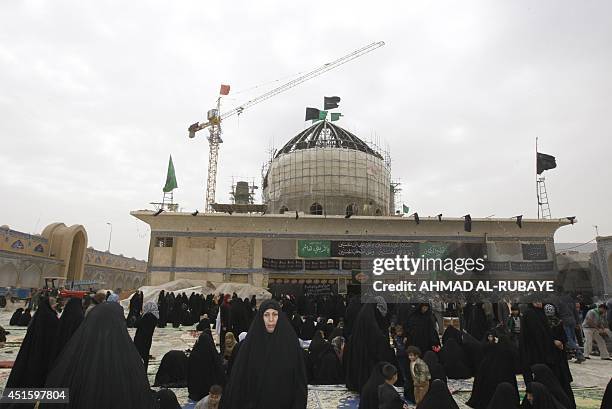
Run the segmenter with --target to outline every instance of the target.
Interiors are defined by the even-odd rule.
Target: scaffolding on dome
[[[390,214],[390,188],[391,162],[389,152],[383,150],[375,143],[367,144],[349,131],[323,120],[311,126],[294,137],[279,150],[272,150],[268,161],[262,168],[263,199],[269,213],[283,213],[287,211],[302,211],[308,214],[360,216],[386,216]]]

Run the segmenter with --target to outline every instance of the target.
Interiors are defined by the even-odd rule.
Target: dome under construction
[[[391,206],[390,181],[390,169],[388,164],[380,153],[352,133],[326,120],[314,124],[293,137],[279,150],[274,154],[264,178],[263,187],[264,200],[269,213],[283,213],[287,211],[296,211],[317,215],[389,215]]]

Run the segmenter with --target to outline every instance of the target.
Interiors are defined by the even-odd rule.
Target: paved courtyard
[[[573,386],[578,408],[583,409],[599,409],[604,390],[612,374],[612,361],[602,361],[594,357],[582,365],[570,364],[574,380]],[[197,338],[198,334],[193,327],[182,327],[178,329],[171,328],[155,329],[151,353],[155,357],[149,362],[148,373],[150,383],[153,384],[155,376],[160,360],[168,350],[184,350],[192,347]],[[354,393],[347,391],[344,386],[309,386],[308,409],[358,408],[358,398]],[[0,350],[0,361],[14,361],[26,330],[25,328],[8,326],[8,322],[12,313],[12,311],[0,310],[0,324],[11,333],[7,337],[7,344]],[[458,402],[460,408],[469,408],[464,402],[469,399],[472,380],[455,381],[450,379],[449,388]],[[182,405],[188,405],[187,388],[173,389]],[[0,388],[4,388],[11,369],[0,369]],[[519,386],[524,393],[524,384],[519,376]],[[130,329],[130,335],[134,335],[135,330]]]

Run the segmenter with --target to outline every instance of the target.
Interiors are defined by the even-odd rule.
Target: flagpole
[[[537,166],[538,143],[538,137],[536,137],[536,142],[535,147],[536,153],[535,157],[536,163],[535,175],[536,179],[536,187],[537,207],[537,217],[539,220],[540,216],[540,202],[538,181]]]

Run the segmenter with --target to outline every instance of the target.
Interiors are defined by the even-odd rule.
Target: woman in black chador
[[[159,313],[158,328],[165,328],[167,324],[168,316],[168,300],[164,290],[161,290],[158,296],[158,309]]]
[[[149,360],[149,354],[152,343],[153,334],[158,322],[159,315],[157,303],[150,301],[145,304],[142,317],[137,320],[135,324],[136,330],[134,341],[137,349],[143,360],[145,370],[147,369]]]
[[[376,303],[367,303],[363,305],[355,320],[351,337],[347,342],[345,354],[346,385],[349,390],[360,392],[370,376],[376,363],[383,361],[387,361],[397,365],[397,360],[389,342],[388,327],[385,317],[387,313],[387,305],[382,297],[377,297]]]
[[[63,404],[53,403],[41,404],[39,408],[52,409],[108,409],[112,408],[133,409],[152,409],[153,401],[148,380],[141,358],[128,333],[122,307],[117,303],[102,303],[88,313],[87,317],[73,335],[57,359],[53,368],[49,373],[44,386],[48,388],[70,388],[69,403]]]
[[[236,358],[228,385],[222,396],[221,407],[225,409],[305,409],[307,401],[307,381],[303,354],[297,337],[286,315],[282,313],[280,304],[272,299],[262,303]]]
[[[12,315],[9,322],[9,325],[13,326],[17,326],[19,321],[19,319],[23,313],[24,309],[22,308],[18,308]]]
[[[341,384],[345,379],[342,361],[342,357],[345,340],[341,335],[333,338],[330,344],[326,345],[326,349],[322,353],[320,357],[318,366],[314,374],[314,378],[317,383],[322,385],[329,384]]]
[[[188,359],[184,352],[179,350],[170,350],[163,357],[155,377],[155,381],[153,386],[159,386],[169,388],[182,388],[187,386],[187,371]]]
[[[312,340],[309,346],[307,356],[308,358],[306,363],[309,375],[312,374],[312,378],[309,377],[309,383],[319,384],[319,380],[315,376],[319,369],[320,363],[321,358],[323,353],[328,349],[329,344],[324,336],[323,331],[317,330],[314,335]]]
[[[16,358],[12,369],[6,384],[6,388],[32,388],[44,386],[45,379],[52,364],[54,345],[54,341],[57,333],[58,321],[55,311],[52,309],[48,298],[45,298],[40,301],[38,310],[36,312],[27,331]]]
[[[565,394],[570,398],[571,402],[570,409],[575,409],[575,402],[573,392],[571,386],[573,379],[568,363],[567,354],[567,340],[563,325],[558,316],[557,309],[553,304],[545,304],[543,308],[549,324],[554,340],[559,340],[562,344],[562,348],[556,348],[556,358],[554,368],[554,374],[557,378]],[[550,386],[541,381],[537,381],[544,384],[548,387]]]
[[[571,381],[571,374],[567,365],[567,361],[563,352],[563,342],[555,336],[544,311],[542,303],[533,303],[523,315],[521,325],[521,330],[519,342],[519,347],[521,359],[522,371],[525,383],[529,383],[532,379],[531,372],[531,367],[536,364],[540,363],[548,366],[564,388],[564,391]]]
[[[77,298],[70,298],[65,307],[59,322],[54,351],[53,360],[59,355],[74,333],[81,324],[84,318],[84,313],[81,299]]]
[[[489,328],[486,315],[482,303],[478,303],[474,304],[467,304],[464,309],[465,325],[466,331],[474,337],[479,340],[483,338],[486,332]]]
[[[440,345],[439,337],[434,324],[435,320],[433,316],[429,305],[425,303],[421,303],[418,307],[409,317],[406,325],[408,337],[410,344],[418,347],[423,354],[432,349],[432,347]]]
[[[444,344],[440,352],[440,360],[444,368],[446,376],[450,379],[468,379],[473,375],[467,355],[455,338],[449,338]]]
[[[439,379],[447,383],[447,377],[443,365],[439,362],[439,358],[437,353],[433,351],[428,351],[424,353],[423,359],[428,366],[430,372],[431,378],[430,383],[434,381],[435,379]]]
[[[564,389],[558,379],[554,375],[550,368],[542,364],[537,364],[532,366],[532,370],[534,381],[538,382],[544,385],[555,398],[564,406],[568,409],[576,409],[576,405],[573,393],[569,394]]]
[[[503,382],[498,384],[488,405],[486,409],[519,409],[520,407],[519,400],[515,389],[513,385],[507,382]]]
[[[448,389],[447,385],[441,380],[434,380],[431,385],[427,393],[421,402],[417,405],[417,409],[460,409]]]
[[[505,382],[510,383],[515,391],[515,400],[519,400],[519,394],[515,374],[515,367],[514,356],[512,352],[512,345],[507,341],[503,341],[495,342],[496,338],[491,342],[487,342],[483,347],[483,358],[477,371],[474,379],[471,397],[466,404],[475,409],[486,409],[491,399],[498,384]]]
[[[550,392],[544,385],[538,382],[532,382],[527,385],[526,391],[527,393],[526,398],[522,406],[523,408],[536,409],[568,409],[560,403]]]
[[[611,378],[606,388],[602,401],[600,409],[609,409],[612,405],[612,378]]]
[[[140,309],[143,307],[140,303],[140,294],[138,290],[130,297],[129,306],[129,310],[128,315],[126,320],[128,328],[133,328],[136,322],[140,317]]]
[[[382,368],[391,363],[382,361],[374,365],[371,373],[367,381],[363,387],[360,394],[359,409],[379,409],[378,392],[378,387],[384,383],[385,383],[385,378],[382,373]]]
[[[189,396],[190,400],[199,401],[207,395],[211,386],[217,384],[221,386],[225,386],[226,378],[220,354],[217,352],[210,329],[201,333],[188,358],[187,371],[187,379]]]
[[[29,324],[32,318],[31,314],[31,310],[27,307],[20,316],[18,320],[17,321],[17,326],[22,326],[27,327]]]

